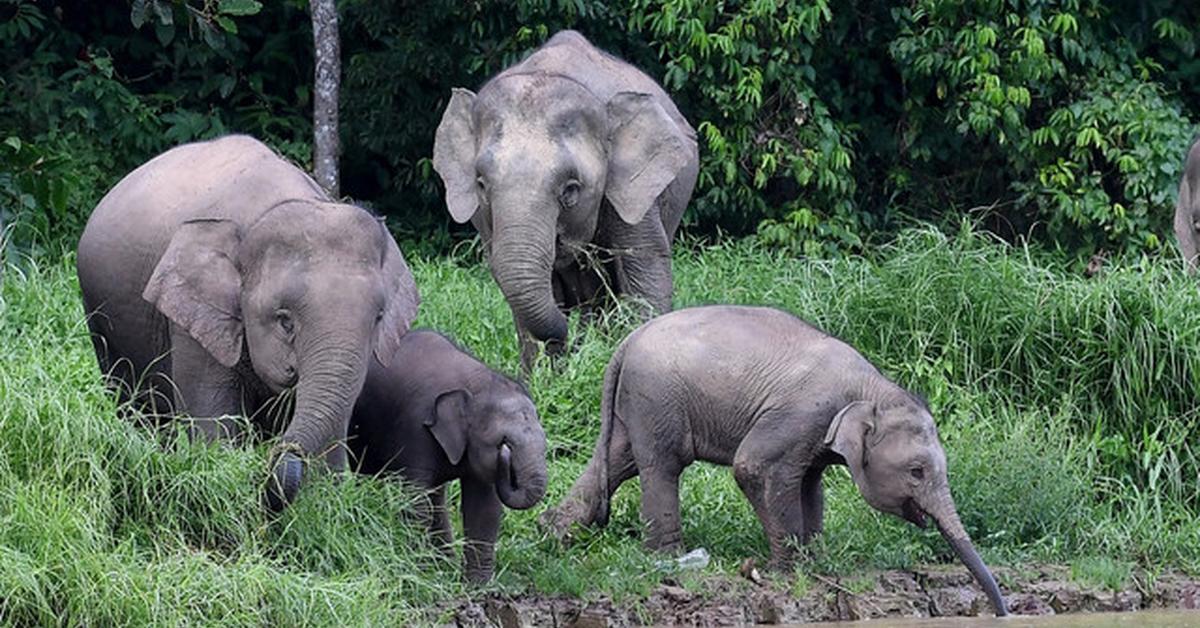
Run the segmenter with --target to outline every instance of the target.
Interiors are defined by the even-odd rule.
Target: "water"
[[[961,626],[971,628],[1148,628],[1183,628],[1200,627],[1200,610],[1182,611],[1173,610],[1167,611],[1152,610],[1118,613],[1077,613],[1043,616],[1012,616],[1004,618],[984,617],[975,618],[961,617],[925,619],[877,619],[853,622],[837,622],[806,624],[806,626],[820,626],[844,628],[854,626],[861,626],[873,628],[948,628]]]

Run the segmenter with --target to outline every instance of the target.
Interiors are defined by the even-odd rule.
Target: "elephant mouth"
[[[912,499],[907,499],[902,506],[902,515],[904,519],[915,525],[919,528],[924,529],[928,528],[927,513],[917,505],[916,501]]]
[[[520,488],[515,470],[511,464],[511,449],[506,442],[500,446],[499,455],[501,468],[507,471],[507,477],[503,479],[507,481],[509,489],[517,492]]]

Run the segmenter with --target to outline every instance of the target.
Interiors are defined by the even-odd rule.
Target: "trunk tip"
[[[276,513],[280,512],[294,501],[303,479],[304,465],[300,458],[291,452],[284,452],[278,456],[273,466],[273,470],[268,479],[264,500],[269,511]]]

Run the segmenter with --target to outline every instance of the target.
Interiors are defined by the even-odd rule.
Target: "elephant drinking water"
[[[806,542],[823,529],[822,475],[828,465],[844,464],[869,505],[923,527],[929,517],[978,581],[999,615],[1007,614],[1003,597],[960,522],[948,484],[946,459],[926,403],[887,379],[852,347],[785,312],[769,308],[712,306],[675,311],[642,325],[619,346],[606,371],[601,405],[602,431],[589,465],[559,506],[543,514],[542,520],[560,538],[574,525],[606,524],[611,496],[624,481],[639,475],[649,548],[676,549],[682,545],[678,481],[683,469],[696,460],[732,466],[737,483],[751,503],[765,530],[775,565],[789,563],[791,539]]]

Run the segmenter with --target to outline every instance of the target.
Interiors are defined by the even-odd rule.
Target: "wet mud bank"
[[[443,625],[469,627],[496,626],[507,627],[601,628],[643,625],[686,625],[729,626],[840,621],[885,618],[914,618],[991,616],[992,608],[965,568],[950,566],[866,573],[848,577],[809,576],[806,586],[785,590],[781,583],[726,576],[710,576],[690,581],[686,588],[667,578],[648,597],[616,603],[608,597],[585,599],[533,595],[507,596],[496,595],[462,603],[443,614]],[[1200,609],[1200,578],[1173,573],[1155,575],[1135,574],[1132,581],[1115,590],[1073,581],[1067,567],[1050,566],[1031,568],[994,570],[1005,594],[1010,613],[1022,615],[1052,615],[1070,613],[1127,612],[1154,609]]]

